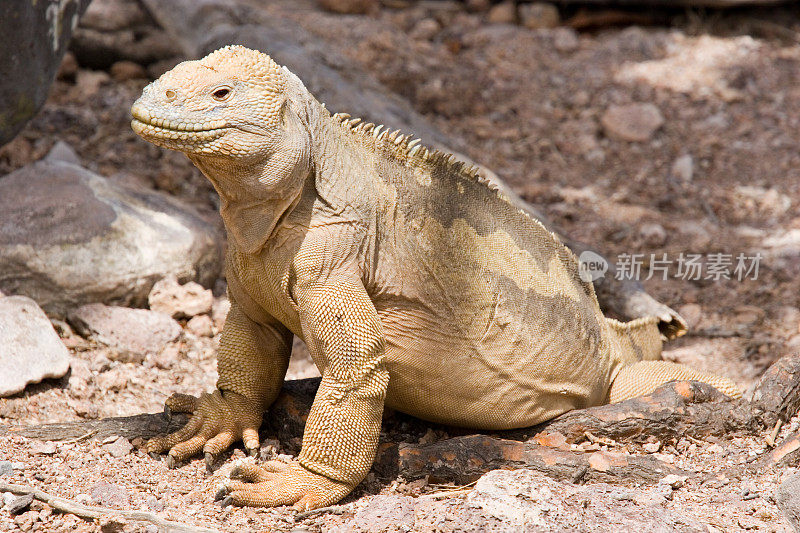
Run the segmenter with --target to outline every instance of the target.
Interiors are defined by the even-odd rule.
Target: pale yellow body
[[[249,470],[245,477],[256,484],[232,483],[229,498],[238,504],[273,505],[292,503],[301,508],[329,505],[347,494],[368,472],[375,454],[384,404],[431,421],[478,428],[507,429],[533,425],[570,410],[646,393],[669,379],[702,379],[730,393],[739,393],[731,382],[658,360],[662,342],[655,317],[622,323],[603,317],[592,284],[579,279],[577,258],[556,237],[478,175],[449,156],[413,145],[406,137],[328,113],[289,71],[281,70],[266,55],[239,47],[228,47],[198,62],[183,63],[147,88],[133,108],[133,129],[152,142],[186,152],[218,190],[229,239],[227,276],[232,307],[220,343],[218,392],[197,399],[181,396],[167,405],[195,413],[186,428],[171,436],[151,441],[148,448],[181,459],[202,449],[212,457],[240,437],[248,449],[258,448],[257,422],[279,392],[287,368],[292,335],[303,337],[323,377],[308,419],[298,463],[277,473]]]

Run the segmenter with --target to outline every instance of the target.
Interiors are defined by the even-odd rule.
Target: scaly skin
[[[148,442],[150,452],[168,451],[174,463],[203,450],[208,460],[241,438],[248,450],[256,450],[258,422],[276,396],[286,372],[292,334],[303,338],[323,377],[308,419],[297,463],[241,466],[237,471],[244,480],[231,482],[220,495],[237,505],[293,505],[300,510],[330,505],[343,497],[365,477],[374,459],[384,404],[430,421],[477,428],[502,429],[530,426],[568,411],[648,392],[670,379],[700,379],[732,395],[739,392],[730,381],[659,360],[662,340],[656,316],[623,323],[603,317],[592,284],[579,279],[577,258],[550,231],[472,169],[446,155],[417,145],[403,135],[326,112],[296,77],[259,52],[236,46],[223,48],[199,61],[184,62],[147,87],[132,108],[134,131],[152,143],[186,153],[216,187],[228,236],[227,278],[232,307],[220,343],[218,391],[196,399],[180,395],[167,400],[170,408],[194,413],[186,427],[174,434]]]

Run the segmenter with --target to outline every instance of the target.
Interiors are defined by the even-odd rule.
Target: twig
[[[18,494],[31,494],[37,499],[62,512],[73,514],[83,518],[95,519],[107,514],[121,516],[130,520],[150,522],[158,527],[160,531],[180,533],[219,533],[218,530],[192,526],[177,522],[164,519],[152,513],[143,511],[121,510],[98,506],[89,506],[64,498],[58,497],[30,486],[0,483],[0,492],[6,491]]]
[[[614,440],[609,438],[594,435],[590,432],[586,431],[584,435],[591,443],[596,444],[600,444],[610,446],[620,446],[621,444]]]
[[[437,499],[460,495],[470,493],[474,488],[466,488],[464,489],[453,490],[436,492],[420,495],[418,499]]]
[[[770,435],[767,436],[765,440],[769,447],[771,448],[775,447],[776,443],[776,439],[779,432],[783,424],[783,420],[779,418],[776,423]]]
[[[87,439],[95,435],[98,431],[96,428],[78,437],[71,439],[65,440],[58,443],[62,445],[76,443]]]
[[[329,513],[333,514],[340,515],[347,511],[348,504],[343,505],[336,505],[327,507],[323,507],[303,512],[297,513],[294,517],[294,521],[297,522],[305,519],[311,516],[318,514],[325,513]]]

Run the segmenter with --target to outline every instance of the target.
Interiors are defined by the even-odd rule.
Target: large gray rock
[[[222,234],[215,224],[174,199],[158,192],[128,189],[75,165],[50,160],[39,162],[16,171],[0,180],[0,289],[8,294],[30,295],[50,315],[62,317],[71,309],[87,303],[99,302],[138,307],[146,305],[148,294],[155,282],[167,276],[174,276],[182,281],[194,280],[209,287],[217,278],[222,266]]]
[[[22,391],[28,383],[37,383],[46,378],[58,378],[64,376],[69,368],[69,352],[60,339],[46,315],[32,299],[22,296],[0,297],[0,397],[14,394]]]
[[[44,102],[67,47],[73,29],[79,16],[88,5],[90,0],[63,0],[58,2],[42,1],[7,0],[0,2],[0,30],[3,51],[0,55],[0,92],[3,96],[0,100],[0,146],[11,140],[37,112]]]
[[[565,524],[577,531],[638,531],[661,532],[686,531],[705,531],[704,526],[691,516],[671,512],[658,506],[641,506],[632,501],[643,492],[637,489],[631,490],[602,483],[587,485],[578,485],[557,481],[529,470],[495,470],[482,476],[467,497],[468,506],[481,509],[483,514],[497,519],[502,525],[497,531],[565,531]]]
[[[775,495],[775,499],[778,506],[784,514],[784,515],[791,524],[795,531],[800,532],[800,473],[795,473],[784,480],[778,488]]]

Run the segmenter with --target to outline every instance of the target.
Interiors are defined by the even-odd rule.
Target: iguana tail
[[[662,343],[663,338],[658,326],[660,320],[656,317],[645,317],[626,322],[622,322],[611,318],[606,318],[613,352],[618,360],[624,365],[629,365],[639,361],[649,361],[661,359]]]
[[[613,355],[617,360],[618,366],[609,391],[609,402],[621,401],[651,392],[664,383],[676,380],[695,380],[710,384],[724,394],[736,398],[741,397],[741,392],[735,384],[727,378],[695,370],[685,365],[665,361],[661,361],[662,337],[658,327],[659,319],[654,318],[641,318],[625,323],[612,319],[607,320]]]

